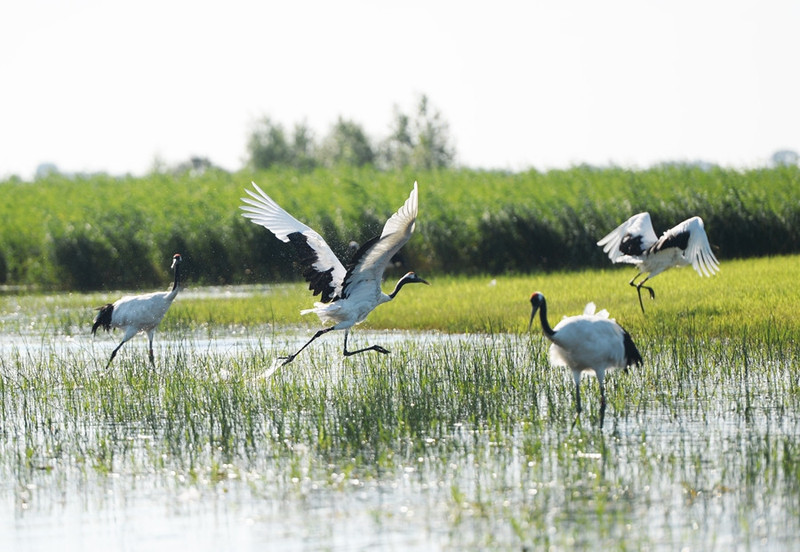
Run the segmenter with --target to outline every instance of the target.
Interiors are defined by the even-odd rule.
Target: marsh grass
[[[0,359],[0,468],[7,511],[29,515],[61,509],[125,513],[127,502],[161,510],[166,503],[209,505],[214,512],[235,510],[251,521],[240,530],[317,548],[378,545],[423,548],[603,547],[607,549],[752,546],[793,547],[800,532],[800,419],[798,324],[784,286],[796,276],[796,257],[725,263],[718,278],[701,279],[687,269],[656,278],[657,297],[642,316],[627,271],[613,270],[488,279],[447,278],[410,291],[374,312],[367,326],[352,333],[356,343],[391,340],[392,355],[340,356],[342,334],[327,334],[288,366],[264,377],[275,357],[303,342],[317,322],[300,318],[296,310],[309,304],[303,285],[218,291],[221,297],[197,289],[179,297],[156,337],[156,368],[146,360],[146,341],[138,337],[124,347],[107,372],[104,362],[120,335],[86,338],[93,305],[103,303],[104,295],[3,296],[3,353]],[[608,310],[632,332],[646,360],[643,368],[609,376],[606,428],[597,428],[599,394],[595,380],[584,378],[585,412],[575,429],[571,375],[550,366],[540,328],[527,332],[530,293],[538,289],[548,295],[552,321],[580,311],[589,298]],[[195,532],[217,526],[214,517],[200,516]],[[407,328],[406,332],[375,331],[385,326]]]
[[[154,175],[131,177],[50,175],[31,184],[14,179],[0,182],[0,279],[0,284],[58,289],[92,290],[158,286],[167,279],[170,255],[181,252],[186,280],[203,285],[260,283],[291,280],[296,275],[291,248],[241,217],[238,207],[245,187],[253,180],[292,214],[319,232],[338,255],[344,255],[351,239],[361,243],[378,234],[384,222],[405,199],[414,180],[419,181],[420,214],[415,235],[401,252],[406,265],[427,277],[436,274],[502,274],[604,267],[608,261],[595,242],[635,212],[650,211],[657,234],[694,214],[702,216],[717,255],[724,259],[800,253],[800,205],[797,201],[800,168],[788,167],[744,171],[669,165],[636,172],[619,168],[576,167],[562,171],[511,173],[463,170],[400,173],[342,167],[305,172],[277,169],[257,174],[208,171],[201,175]]]

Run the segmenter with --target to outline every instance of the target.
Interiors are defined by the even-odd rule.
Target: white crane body
[[[284,366],[290,362],[314,340],[328,331],[345,330],[343,354],[347,356],[369,350],[385,353],[390,352],[377,345],[354,351],[347,351],[347,336],[351,327],[365,320],[369,313],[378,306],[392,300],[406,283],[428,283],[411,271],[400,279],[390,294],[384,293],[381,288],[383,274],[390,261],[410,238],[413,232],[418,211],[418,194],[416,181],[411,193],[403,205],[385,223],[381,235],[368,241],[356,251],[351,262],[346,269],[322,237],[315,231],[286,212],[260,188],[253,182],[254,190],[245,190],[250,197],[243,198],[243,216],[265,227],[284,243],[292,243],[302,256],[301,260],[306,267],[304,275],[313,294],[321,296],[321,301],[315,302],[313,308],[301,310],[301,314],[315,313],[323,323],[332,325],[319,331],[297,352],[285,358]]]
[[[177,295],[179,291],[180,265],[182,261],[181,255],[175,253],[171,267],[174,271],[174,280],[172,289],[164,292],[154,292],[145,294],[124,296],[113,303],[98,308],[99,313],[95,319],[92,329],[92,335],[96,334],[97,329],[102,327],[106,332],[114,328],[120,328],[125,331],[122,340],[112,353],[107,365],[108,368],[121,346],[142,331],[147,335],[149,343],[149,359],[154,365],[153,342],[155,330],[162,320]]]
[[[631,337],[605,310],[596,313],[594,303],[587,304],[583,314],[564,318],[552,329],[547,320],[547,307],[545,297],[537,291],[531,297],[532,311],[529,325],[530,329],[537,311],[540,313],[540,320],[544,334],[551,342],[549,353],[550,362],[554,365],[568,367],[572,372],[575,388],[576,407],[577,415],[574,424],[582,411],[580,395],[580,380],[583,373],[596,376],[601,394],[600,427],[602,428],[605,411],[605,376],[607,371],[617,368],[625,370],[632,365],[641,365],[642,358]]]
[[[638,272],[628,284],[637,288],[641,310],[645,312],[641,296],[641,288],[649,290],[651,298],[655,298],[654,289],[644,285],[648,280],[671,268],[691,265],[700,276],[710,276],[719,271],[719,263],[711,249],[702,219],[696,216],[689,218],[663,233],[660,239],[656,237],[649,213],[643,212],[631,217],[597,242],[613,263],[628,263],[637,266]],[[634,281],[641,275],[648,275],[638,283]]]

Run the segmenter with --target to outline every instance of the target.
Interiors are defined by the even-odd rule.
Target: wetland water
[[[124,346],[108,373],[103,366],[119,337],[0,335],[3,404],[0,451],[0,542],[5,550],[396,550],[566,548],[698,550],[791,549],[800,545],[800,452],[796,350],[777,356],[731,344],[712,344],[685,354],[677,344],[643,343],[649,364],[640,371],[610,376],[606,428],[598,430],[596,381],[584,381],[586,410],[574,430],[571,375],[548,366],[542,336],[485,335],[353,331],[352,345],[385,344],[394,354],[341,358],[342,333],[327,334],[289,365],[265,378],[273,358],[301,345],[313,332],[264,330],[245,333],[156,335],[156,370],[146,363],[146,339],[139,336]]]

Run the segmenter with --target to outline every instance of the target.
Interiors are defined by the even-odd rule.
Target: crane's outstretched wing
[[[322,302],[328,302],[337,297],[341,296],[346,270],[329,246],[317,232],[296,219],[283,209],[253,182],[254,191],[245,189],[250,198],[241,198],[245,204],[240,207],[244,212],[243,216],[255,223],[265,227],[283,242],[292,243],[301,255],[301,261],[306,267],[303,274],[315,296],[320,293]]]
[[[653,245],[657,240],[652,224],[649,213],[643,212],[631,217],[599,241],[597,243],[609,257],[613,263],[638,263],[643,252]]]
[[[650,249],[658,251],[672,247],[676,247],[682,250],[682,254],[687,263],[690,263],[700,276],[711,276],[719,270],[719,263],[711,250],[702,219],[696,216],[682,222],[664,233]]]
[[[384,272],[390,260],[403,246],[410,238],[413,232],[418,211],[418,196],[417,181],[412,190],[407,200],[387,221],[380,236],[365,243],[354,256],[345,278],[343,286],[343,294],[347,297],[347,287],[356,287],[360,282],[371,281],[379,287]]]

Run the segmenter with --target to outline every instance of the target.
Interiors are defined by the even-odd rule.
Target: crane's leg
[[[106,368],[107,369],[109,368],[118,351],[122,346],[125,342],[124,339],[112,352],[110,357],[107,363]]]
[[[582,410],[579,385],[580,385],[580,371],[573,372],[575,384],[576,417],[573,422],[572,427],[573,429],[579,421],[580,414]]]
[[[311,343],[316,339],[335,328],[332,326],[318,331],[318,332],[298,350],[294,354],[284,357],[279,357],[277,358],[285,361],[280,366],[284,366],[288,364],[293,361],[295,357]]]
[[[149,342],[149,359],[152,366],[155,367],[154,358],[153,345],[154,329],[147,331],[147,334]]]
[[[649,276],[645,278],[637,284],[635,281],[642,273],[638,273],[629,283],[629,285],[637,289],[638,296],[641,310],[644,314],[644,309],[641,294],[641,289],[643,288],[649,291],[651,299],[655,299],[655,294],[653,288],[648,286],[644,286],[644,283],[649,280]]]
[[[347,340],[349,333],[349,329],[346,329],[345,332],[344,343],[344,347],[343,354],[346,356],[350,356],[367,351],[373,350],[380,353],[385,354],[390,354],[390,351],[380,346],[376,345],[364,348],[354,351],[347,351]]]
[[[603,425],[606,407],[606,402],[604,382],[602,378],[598,378],[599,383],[600,387],[601,398],[600,409],[600,419],[599,426],[602,430]]]
[[[112,352],[106,367],[108,369],[120,348],[128,341],[138,333],[138,331],[130,327],[127,329],[123,338],[119,344]]]

